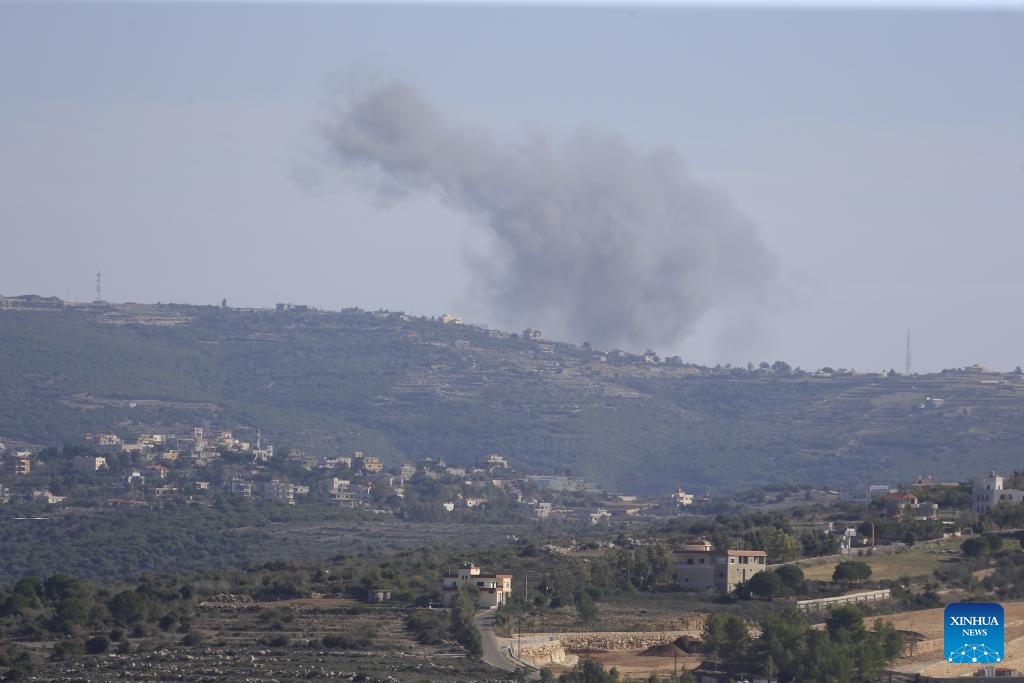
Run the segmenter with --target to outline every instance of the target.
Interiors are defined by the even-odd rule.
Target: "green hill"
[[[313,452],[344,453],[362,449],[395,464],[431,457],[469,464],[486,453],[500,452],[522,469],[587,475],[613,491],[657,492],[674,488],[728,490],[770,482],[804,482],[832,486],[908,480],[922,474],[954,480],[997,469],[1018,468],[1024,436],[1024,380],[1019,376],[962,371],[915,377],[850,376],[816,377],[756,369],[712,369],[652,362],[625,353],[600,353],[566,344],[524,339],[473,327],[383,312],[255,311],[210,307],[123,304],[31,309],[31,305],[0,310],[0,439],[49,444],[80,441],[86,431],[134,432],[208,424],[215,428],[242,430],[259,425],[276,443]],[[943,405],[921,408],[926,396],[944,399]]]

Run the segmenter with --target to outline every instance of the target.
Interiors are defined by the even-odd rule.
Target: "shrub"
[[[101,654],[107,651],[110,645],[110,638],[105,635],[98,635],[86,640],[84,647],[87,654]]]
[[[182,638],[182,644],[190,647],[202,645],[207,641],[206,635],[200,631],[191,631]]]

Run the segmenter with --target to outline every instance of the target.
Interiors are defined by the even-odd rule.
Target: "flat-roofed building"
[[[756,574],[765,570],[767,565],[767,552],[757,550],[714,550],[710,542],[699,541],[686,544],[683,549],[675,552],[676,564],[676,583],[685,590],[696,591],[712,591],[725,594],[732,592],[737,584],[747,581]]]
[[[481,572],[480,568],[470,563],[466,563],[454,573],[445,573],[442,578],[442,590],[444,606],[452,605],[460,589],[476,588],[477,594],[476,607],[494,609],[504,604],[511,595],[512,587],[512,574],[486,574]]]

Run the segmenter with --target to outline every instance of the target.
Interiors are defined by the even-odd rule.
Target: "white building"
[[[460,589],[467,589],[474,588],[477,592],[477,599],[476,603],[479,608],[495,609],[506,602],[512,591],[512,574],[482,574],[479,568],[471,563],[467,563],[455,573],[445,573],[442,578],[442,590],[444,606],[448,606],[452,604]]]
[[[679,488],[672,494],[672,501],[675,506],[680,507],[684,507],[692,505],[694,502],[694,495],[686,493],[683,489]]]
[[[1004,488],[1004,477],[998,475],[993,471],[989,476],[973,480],[972,509],[979,514],[985,514],[1001,502],[1019,503],[1024,502],[1024,491]]]

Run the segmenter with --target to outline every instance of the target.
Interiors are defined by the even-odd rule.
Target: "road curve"
[[[478,611],[475,617],[476,624],[480,632],[483,653],[482,660],[494,667],[505,671],[512,672],[516,670],[517,666],[514,662],[507,658],[504,652],[506,647],[494,632],[494,613],[490,610]]]

